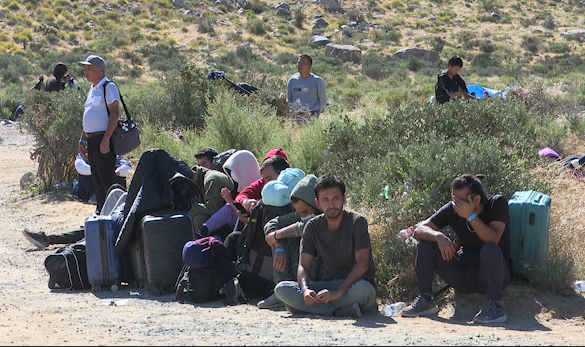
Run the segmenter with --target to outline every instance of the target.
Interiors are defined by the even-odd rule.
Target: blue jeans
[[[353,304],[358,303],[362,312],[366,312],[377,306],[376,301],[376,292],[372,284],[365,280],[361,279],[351,285],[347,292],[342,295],[339,299],[332,301],[328,304],[318,303],[311,306],[305,304],[304,299],[300,290],[298,283],[294,281],[285,281],[278,283],[274,290],[276,297],[287,305],[298,310],[310,313],[331,316],[335,309],[345,307]],[[344,279],[334,279],[336,280],[310,282],[309,287],[317,293],[324,289],[335,290],[343,283]]]

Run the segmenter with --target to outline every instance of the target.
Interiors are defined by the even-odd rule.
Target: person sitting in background
[[[317,180],[315,175],[310,174],[301,179],[291,192],[291,202],[295,212],[282,216],[276,217],[268,222],[264,227],[266,243],[273,248],[274,256],[274,281],[276,285],[282,281],[297,281],[297,272],[299,257],[299,250],[301,238],[305,225],[312,217],[322,213],[315,201],[315,195],[314,190]],[[261,301],[256,305],[260,308],[276,308],[285,304],[273,295]],[[321,279],[319,274],[320,266],[320,258],[316,257],[311,264],[311,279],[316,281]]]
[[[226,188],[221,189],[221,194],[226,204],[222,207],[205,222],[199,230],[199,232],[204,238],[225,225],[229,226],[230,230],[233,230],[238,220],[237,208],[234,204],[234,196],[252,183],[261,178],[260,170],[257,159],[252,152],[245,150],[240,150],[232,154],[223,165],[223,170],[230,176],[234,183],[234,189],[230,190]]]
[[[476,314],[473,321],[477,323],[505,322],[507,318],[502,305],[503,290],[509,282],[511,270],[509,216],[508,201],[501,195],[487,196],[478,177],[466,174],[453,180],[451,187],[451,200],[415,229],[413,237],[419,241],[415,270],[417,275],[419,295],[412,304],[403,310],[402,315],[410,317],[434,314],[439,311],[432,297],[432,283],[435,271],[451,286],[456,290],[464,293],[477,292],[487,294],[487,305]],[[462,248],[458,253],[453,243],[446,235],[439,231],[448,225],[457,235]]]
[[[214,168],[213,161],[214,157],[218,154],[217,150],[211,147],[208,147],[201,150],[195,154],[195,157],[197,161],[197,165],[200,166],[213,170]]]
[[[372,254],[367,219],[358,213],[343,209],[346,199],[344,182],[337,176],[332,174],[325,174],[319,178],[315,186],[316,204],[324,213],[309,220],[305,226],[301,240],[299,264],[297,273],[298,281],[283,281],[277,284],[274,290],[276,297],[285,303],[287,311],[293,314],[305,312],[328,316],[361,318],[363,313],[376,308],[375,269]],[[318,256],[322,258],[324,269],[323,281],[311,281],[310,270],[313,259]]]
[[[67,66],[64,63],[58,62],[54,68],[53,76],[50,77],[46,83],[44,91],[48,92],[59,91],[63,90],[65,87],[65,83],[63,79],[68,70]]]
[[[74,195],[75,195],[83,202],[87,202],[93,204],[97,204],[91,176],[91,168],[87,160],[79,153],[75,161],[75,167],[78,173],[78,184],[73,186]],[[131,169],[131,165],[129,161],[125,159],[120,155],[117,155],[116,160],[116,183],[120,184],[125,190],[127,186],[126,178],[129,174]]]
[[[41,74],[38,78],[38,80],[34,86],[29,89],[30,91],[37,90],[43,90],[45,89],[44,76],[42,75]]]
[[[65,84],[65,86],[67,86],[73,89],[79,90],[80,89],[79,87],[72,77],[68,74],[64,76],[63,80]]]

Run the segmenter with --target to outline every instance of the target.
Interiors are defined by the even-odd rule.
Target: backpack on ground
[[[48,288],[52,289],[64,289],[79,290],[91,288],[88,276],[86,261],[86,253],[85,240],[81,242],[63,247],[59,249],[54,253],[46,257],[44,264],[46,269],[49,274]]]
[[[223,297],[220,291],[224,286],[234,275],[234,265],[230,258],[230,253],[221,241],[212,236],[210,236],[193,241],[188,241],[183,248],[183,258],[185,265],[180,273],[175,286],[175,294],[177,301],[182,302],[200,303],[217,300]]]
[[[236,264],[236,271],[239,275],[239,282],[248,295],[252,297],[264,298],[270,295],[274,288],[273,273],[273,263],[272,248],[265,242],[264,226],[269,220],[292,212],[292,206],[289,204],[283,207],[277,207],[266,205],[261,201],[254,207],[250,213],[250,219],[237,242],[238,258]]]

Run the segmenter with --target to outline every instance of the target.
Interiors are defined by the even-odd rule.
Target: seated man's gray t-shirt
[[[304,79],[300,79],[300,74],[296,72],[289,80],[287,84],[287,99],[291,108],[291,111],[314,111],[321,113],[325,107],[327,102],[325,83],[322,78],[316,75],[312,74],[308,77]]]
[[[368,281],[376,288],[375,279],[375,268],[371,251],[371,244],[368,229],[367,219],[356,212],[343,210],[343,218],[340,227],[335,230],[328,230],[326,224],[326,216],[322,214],[310,220],[305,227],[301,242],[301,253],[305,253],[314,256],[318,255],[322,258],[324,266],[324,273],[323,280],[345,279],[349,274],[356,263],[355,252],[364,249],[370,249],[368,268],[361,278]]]

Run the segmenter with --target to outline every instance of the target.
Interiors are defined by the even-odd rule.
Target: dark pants
[[[237,244],[239,239],[242,233],[241,231],[234,231],[227,236],[224,243],[225,247],[229,250],[232,257],[231,260],[236,262],[238,253]]]
[[[416,262],[416,272],[418,283],[420,293],[428,293],[432,294],[432,283],[435,270],[450,285],[456,290],[465,293],[477,292],[487,294],[487,298],[491,300],[500,301],[503,296],[503,290],[510,281],[510,271],[506,265],[504,257],[499,246],[495,243],[485,243],[481,249],[480,254],[481,263],[479,269],[467,269],[460,266],[456,257],[448,261],[443,260],[439,249],[437,243],[423,240],[419,243]]]
[[[78,196],[80,200],[85,201],[89,200],[94,192],[93,184],[91,175],[88,176],[84,175],[78,175]]]
[[[88,160],[91,167],[91,174],[97,201],[97,205],[96,214],[100,212],[106,199],[106,194],[111,185],[116,183],[116,177],[115,173],[116,165],[116,156],[112,150],[111,141],[110,142],[110,151],[104,155],[100,151],[100,144],[103,138],[103,134],[92,136],[88,134]]]

